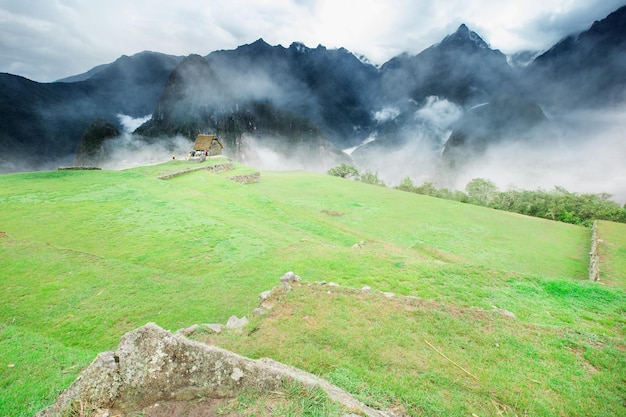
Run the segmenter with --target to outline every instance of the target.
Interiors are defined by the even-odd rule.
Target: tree
[[[496,195],[497,191],[498,191],[496,185],[492,182],[488,180],[480,178],[473,179],[467,184],[465,189],[468,195],[469,202],[475,204],[486,206],[490,205]]]
[[[433,196],[437,196],[438,192],[438,191],[436,187],[433,183],[429,182],[424,182],[423,184],[415,189],[415,192],[419,194]]]
[[[343,163],[326,171],[330,175],[348,179],[353,178],[358,180],[360,176],[358,170],[351,166],[350,166]]]
[[[377,173],[374,173],[368,170],[365,171],[365,172],[360,175],[359,181],[374,185],[381,186],[385,187],[385,183],[379,178]]]
[[[415,192],[416,187],[415,186],[413,182],[409,176],[406,176],[400,183],[396,188],[402,191],[411,192]]]

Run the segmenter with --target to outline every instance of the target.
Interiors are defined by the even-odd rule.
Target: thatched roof
[[[200,150],[207,150],[211,149],[211,146],[214,140],[215,140],[221,149],[223,149],[223,146],[219,139],[217,135],[198,134],[194,143],[193,150],[199,151]]]

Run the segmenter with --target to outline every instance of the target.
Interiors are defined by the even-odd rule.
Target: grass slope
[[[338,296],[330,303],[315,292],[299,291],[281,302],[285,311],[303,311],[318,326],[307,330],[300,320],[257,319],[255,338],[227,336],[218,342],[251,356],[269,356],[323,375],[352,391],[415,415],[441,411],[454,416],[480,411],[479,415],[496,415],[492,398],[500,409],[552,415],[563,413],[607,415],[624,412],[624,317],[626,302],[623,286],[605,287],[586,282],[589,229],[482,208],[315,174],[263,172],[261,184],[241,185],[203,170],[160,181],[157,177],[189,166],[177,160],[165,164],[122,171],[64,171],[3,175],[0,183],[0,416],[29,416],[50,402],[100,351],[114,349],[123,333],[151,321],[173,330],[196,323],[225,322],[230,315],[248,315],[255,306],[258,293],[274,286],[282,274],[291,269],[308,281],[326,280],[357,288],[364,286],[428,300],[424,306],[387,306],[367,297]],[[471,352],[467,359],[488,371],[478,371],[481,382],[459,381],[458,370],[435,357],[420,339],[427,338],[446,352]],[[515,312],[516,321],[487,313],[495,306]],[[523,381],[528,370],[539,383],[507,384],[498,381]],[[493,342],[507,347],[492,357]],[[593,394],[595,399],[583,402],[581,397]]]
[[[599,250],[601,259],[601,280],[606,282],[626,288],[626,224],[604,221],[598,221],[598,237],[601,241],[599,246]]]

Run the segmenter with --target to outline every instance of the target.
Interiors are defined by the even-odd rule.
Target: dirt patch
[[[601,372],[584,357],[585,349],[581,347],[567,347],[566,349],[573,353],[577,358],[582,367],[590,374],[596,374]]]
[[[6,232],[0,231],[0,239],[7,238],[8,236]]]
[[[326,210],[322,210],[321,213],[323,213],[329,216],[334,217],[340,217],[344,215],[343,213],[340,213],[336,211]]]
[[[156,403],[141,410],[138,414],[145,417],[215,417],[219,416],[224,417],[238,417],[244,415],[233,411],[229,411],[229,399],[217,399],[219,400],[187,401],[168,401]],[[124,415],[112,409],[109,413],[109,416]]]

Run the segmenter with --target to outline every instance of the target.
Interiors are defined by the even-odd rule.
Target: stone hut
[[[217,135],[198,134],[194,143],[193,148],[194,151],[203,153],[208,156],[222,155],[223,145]]]

